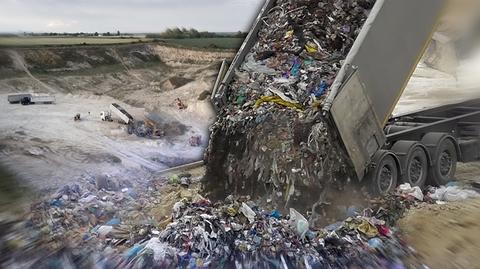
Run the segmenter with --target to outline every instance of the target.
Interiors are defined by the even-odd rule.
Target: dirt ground
[[[480,213],[480,200],[472,200],[444,205],[430,205],[409,211],[407,215],[400,223],[400,230],[405,233],[407,242],[418,252],[423,262],[430,268],[480,268]],[[455,76],[431,69],[421,63],[417,68],[395,110],[394,114],[400,114],[444,104],[448,104],[480,97],[478,72],[479,72],[480,55],[476,52],[470,60],[462,62]],[[459,163],[457,168],[456,179],[463,182],[478,180],[480,176],[480,163],[471,163],[463,164]]]
[[[188,126],[183,134],[157,139],[140,138],[126,133],[126,126],[115,122],[102,122],[99,116],[102,110],[107,110],[110,103],[119,102],[118,100],[104,96],[83,96],[56,94],[57,103],[53,105],[36,105],[24,106],[17,104],[8,104],[0,106],[0,126],[2,130],[0,145],[0,159],[3,164],[15,171],[16,175],[40,188],[57,187],[75,180],[79,177],[87,175],[94,177],[101,174],[134,178],[147,178],[156,172],[177,165],[200,159],[202,155],[202,147],[193,147],[189,145],[188,140],[192,135],[199,134],[205,137],[202,130],[196,128],[187,122],[182,122]],[[146,109],[132,107],[126,104],[120,104],[136,118],[143,118]],[[82,118],[81,122],[74,122],[72,116],[79,112]],[[6,99],[6,95],[0,94],[0,99]]]
[[[408,242],[415,248],[424,263],[431,268],[480,268],[480,259],[479,255],[480,251],[480,199],[471,200],[443,205],[429,205],[416,209],[410,211],[407,215],[400,223],[400,228],[404,233]]]
[[[0,161],[12,174],[36,189],[55,189],[83,177],[94,178],[100,175],[143,182],[162,170],[175,166],[200,160],[208,140],[208,128],[215,116],[208,99],[197,100],[203,92],[211,90],[217,71],[217,64],[232,53],[203,51],[148,45],[125,45],[108,47],[20,49],[0,50],[0,58],[6,63],[0,67]],[[139,138],[126,132],[126,126],[115,122],[101,122],[100,112],[108,110],[111,103],[118,103],[138,120],[143,120],[147,115],[166,127],[166,137],[158,139]],[[7,95],[16,92],[48,93],[56,96],[56,103],[51,105],[35,105],[25,106],[7,103]],[[201,136],[201,147],[192,147],[188,142],[192,136]],[[180,98],[188,107],[180,111],[174,104],[176,98]],[[82,120],[74,123],[73,115],[81,113]]]

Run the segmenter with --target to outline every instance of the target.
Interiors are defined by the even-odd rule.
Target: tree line
[[[193,28],[188,29],[186,28],[181,28],[175,27],[173,28],[167,28],[164,32],[160,33],[151,33],[146,35],[147,38],[152,38],[175,39],[181,39],[204,38],[219,38],[234,37],[245,38],[248,34],[240,31],[233,33],[217,33],[205,31],[199,31]]]
[[[199,31],[193,28],[188,29],[184,27],[183,28],[176,27],[172,28],[167,28],[164,32],[158,33],[147,33],[145,38],[164,39],[184,39],[207,38],[229,38],[233,37],[238,38],[245,38],[247,35],[247,33],[240,31],[233,33],[220,33],[204,31]],[[69,33],[65,32],[61,33],[53,32],[36,33],[32,32],[24,32],[23,35],[26,36],[55,36],[86,37],[96,37],[100,36],[109,37],[116,37],[127,38],[133,36],[133,34],[127,33],[122,33],[119,31],[111,33],[111,32],[100,33],[98,32],[83,32]]]
[[[73,37],[86,36],[110,36],[114,37],[125,36],[130,36],[133,34],[122,33],[119,31],[111,33],[111,32],[100,33],[98,32],[91,33],[81,32],[72,33],[62,32],[64,33],[50,32],[39,33],[29,32],[24,32],[23,35],[26,36],[69,36]]]

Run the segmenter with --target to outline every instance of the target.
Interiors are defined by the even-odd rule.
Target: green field
[[[166,44],[174,46],[178,46],[190,48],[225,49],[238,49],[241,45],[244,39],[235,37],[215,38],[176,39],[155,39],[140,37],[126,37],[122,38],[116,37],[45,37],[38,36],[32,37],[12,37],[0,36],[0,47],[26,47],[49,46],[64,46],[87,45],[98,45],[121,44],[125,44],[143,42],[154,42]]]
[[[43,46],[48,46],[71,45],[88,45],[111,44],[123,44],[136,42],[141,41],[147,42],[152,40],[148,39],[139,37],[130,38],[108,37],[0,37],[0,46],[5,47],[20,47]]]
[[[185,39],[163,39],[160,41],[167,43],[167,44],[178,45],[185,47],[206,48],[232,49],[238,49],[241,45],[244,39],[240,38],[226,37],[228,38],[207,38]]]

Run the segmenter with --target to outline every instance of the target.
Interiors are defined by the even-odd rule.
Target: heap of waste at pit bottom
[[[339,138],[329,122],[319,111],[345,58],[374,4],[374,0],[331,0],[327,1],[309,0],[294,1],[288,0],[278,0],[263,21],[255,44],[235,73],[233,81],[214,98],[220,103],[218,120],[212,127],[210,143],[205,156],[207,167],[204,188],[213,197],[222,199],[230,194],[257,197],[266,197],[283,210],[293,207],[304,212],[313,205],[321,205],[328,202],[328,195],[336,192],[325,190],[329,188],[340,189],[352,178],[351,165]]]
[[[0,217],[0,268],[33,268],[37,269],[78,268],[112,269],[117,268],[236,268],[240,269],[267,268],[293,269],[298,268],[423,268],[412,249],[404,244],[395,228],[395,224],[409,208],[426,203],[442,203],[480,197],[478,185],[462,186],[455,184],[423,192],[417,187],[411,187],[407,184],[401,185],[395,194],[372,202],[370,207],[363,209],[352,206],[344,210],[342,221],[323,227],[313,227],[296,209],[290,209],[288,215],[283,215],[271,204],[263,208],[248,197],[229,197],[221,202],[214,203],[198,194],[198,179],[185,174],[164,179],[150,180],[145,184],[134,186],[129,182],[111,182],[103,180],[88,180],[86,184],[65,186],[48,198],[32,205],[31,210],[24,219],[7,221]],[[165,204],[171,204],[161,219],[152,212],[162,211]]]
[[[128,182],[112,184],[103,180],[81,186],[75,184],[63,187],[47,199],[32,205],[31,211],[25,219],[8,223],[0,218],[0,268],[33,268],[37,269],[84,268],[106,269],[121,268],[143,269],[152,268],[234,268],[240,269],[267,268],[293,269],[298,268],[424,268],[416,259],[414,251],[403,242],[395,228],[395,224],[408,208],[426,203],[456,201],[480,196],[476,188],[455,185],[433,189],[423,193],[416,187],[401,185],[396,194],[373,202],[371,206],[363,210],[353,207],[345,210],[343,220],[322,228],[313,227],[296,209],[290,209],[288,215],[283,215],[271,205],[269,209],[260,206],[248,197],[229,197],[221,202],[213,203],[197,193],[198,178],[192,179],[188,174],[170,177],[168,185],[165,179],[153,180],[142,186],[133,186]],[[171,203],[171,214],[165,211],[165,219],[158,219],[153,216],[154,209],[162,208],[165,203]],[[170,195],[172,201],[164,198]]]
[[[172,213],[165,223],[160,223],[148,215],[150,208],[159,206],[157,184],[153,181],[145,188],[135,188],[123,186],[119,189],[102,186],[108,189],[74,185],[64,187],[44,201],[33,204],[27,219],[13,224],[1,222],[2,230],[0,239],[2,254],[0,265],[5,268],[170,268],[349,268],[355,265],[370,265],[374,268],[381,268],[387,264],[400,264],[411,252],[390,228],[391,220],[395,220],[414,201],[401,198],[391,199],[382,210],[366,210],[362,213],[351,211],[349,219],[322,229],[312,229],[304,217],[292,208],[288,216],[283,216],[279,211],[262,209],[248,198],[229,199],[215,204],[197,194],[186,195],[174,203]],[[188,186],[189,180],[184,177],[171,180],[184,186]],[[191,191],[186,187],[178,187],[181,192]]]

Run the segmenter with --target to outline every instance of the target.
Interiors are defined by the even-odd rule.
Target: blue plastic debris
[[[59,207],[63,206],[65,204],[59,199],[55,199],[49,202],[50,206]]]
[[[319,98],[324,95],[324,94],[328,88],[328,86],[327,82],[323,80],[320,84],[314,91],[313,93],[316,98]]]
[[[382,247],[383,243],[381,239],[377,238],[373,238],[368,241],[368,246],[369,244],[370,248],[375,249],[380,249]]]
[[[137,244],[132,247],[125,252],[124,255],[127,259],[128,260],[130,260],[137,256],[140,251],[144,249],[144,245],[139,245]]]
[[[447,183],[446,186],[447,187],[451,187],[458,186],[459,185],[457,181],[451,181]]]
[[[275,210],[271,212],[270,217],[277,218],[275,219],[279,219],[283,216],[282,215],[279,211]]]
[[[115,226],[120,224],[121,222],[121,220],[116,218],[114,218],[110,220],[106,223],[106,225],[111,226]]]
[[[293,65],[291,70],[290,73],[291,76],[297,77],[299,74],[300,69],[301,65],[301,61],[297,58],[296,58]]]

